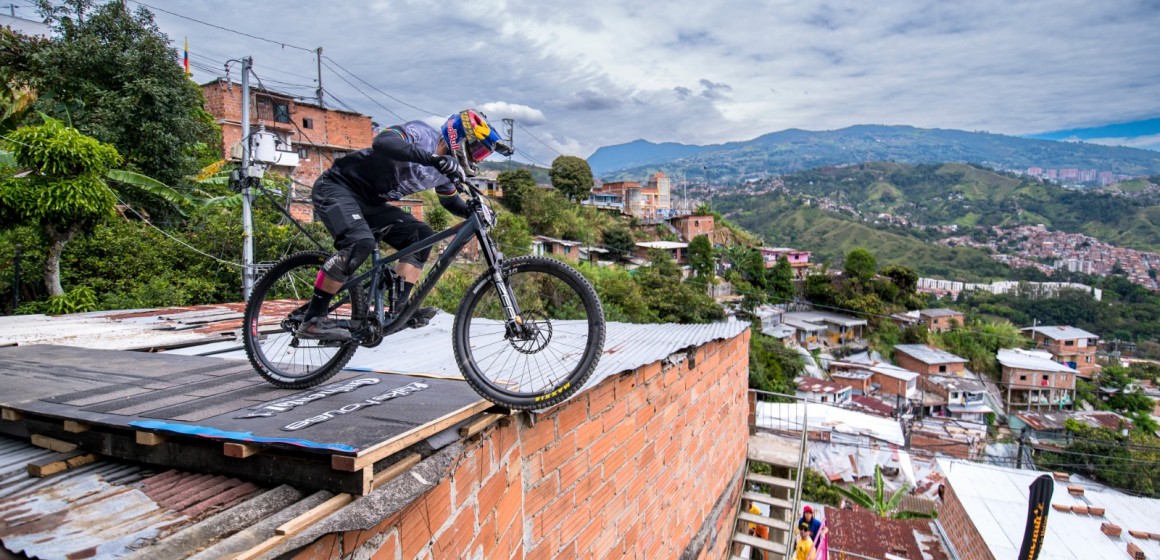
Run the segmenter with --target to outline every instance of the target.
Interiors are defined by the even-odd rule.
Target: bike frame
[[[490,226],[490,211],[483,202],[481,193],[473,186],[465,187],[457,182],[457,191],[469,194],[471,198],[472,215],[461,223],[417,242],[385,258],[381,257],[378,242],[371,254],[372,269],[344,283],[343,287],[348,289],[369,280],[367,303],[374,302],[376,319],[384,337],[402,330],[452,262],[473,237],[478,241],[490,276],[499,293],[504,309],[509,331],[520,328],[520,313],[513,295],[503,279],[500,265],[504,256],[496,248],[488,233]],[[443,251],[424,277],[414,287],[409,301],[395,315],[390,322],[386,323],[385,294],[384,283],[379,280],[386,274],[394,275],[387,268],[391,263],[435,245],[451,237],[450,245]]]

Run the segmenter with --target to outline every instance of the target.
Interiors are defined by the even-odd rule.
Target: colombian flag
[[[187,36],[185,39],[183,55],[183,64],[185,73],[188,78],[191,74],[190,72],[189,61],[188,40]]]

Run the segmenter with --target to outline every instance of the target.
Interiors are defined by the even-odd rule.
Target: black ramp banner
[[[1050,475],[1042,475],[1035,480],[1030,487],[1030,493],[1028,513],[1024,536],[1018,560],[1036,560],[1042,547],[1047,525],[1047,517],[1054,487],[1054,481]]]

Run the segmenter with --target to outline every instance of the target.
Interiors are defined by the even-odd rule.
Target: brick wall
[[[878,373],[874,373],[871,378],[871,383],[879,385],[879,392],[883,394],[899,396],[905,397],[907,393],[907,382],[893,377]]]
[[[658,362],[610,377],[572,400],[536,416],[533,425],[524,414],[497,425],[469,444],[443,480],[431,490],[372,529],[327,535],[299,552],[298,559],[367,557],[382,558],[572,558],[576,557],[721,558],[727,549],[747,443],[747,375],[749,331],[730,340],[712,342],[690,351],[689,358],[671,363]]]
[[[990,551],[981,535],[969,518],[957,497],[952,486],[947,483],[942,504],[939,508],[939,515],[938,522],[942,527],[944,532],[949,538],[960,560],[996,560]]]
[[[900,351],[896,350],[894,356],[897,365],[907,370],[925,375],[953,375],[962,374],[965,364],[961,363],[935,364],[928,364]],[[940,371],[940,366],[945,366],[945,371]]]

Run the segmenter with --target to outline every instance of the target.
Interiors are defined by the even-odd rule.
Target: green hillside
[[[754,198],[735,196],[721,199],[716,207],[739,225],[762,236],[768,245],[785,245],[812,251],[816,261],[839,259],[853,247],[864,247],[876,255],[880,264],[900,264],[915,268],[921,275],[972,281],[1002,279],[1010,276],[1010,269],[988,257],[982,250],[960,247],[952,248],[934,244],[905,234],[899,230],[875,227],[854,221],[848,217],[811,207],[802,207],[800,199],[782,195],[768,195]]]
[[[1088,234],[1112,244],[1152,251],[1160,250],[1160,209],[1156,195],[1118,196],[1108,193],[1077,191],[1011,176],[964,164],[922,165],[911,166],[894,163],[869,163],[846,166],[818,168],[781,177],[785,186],[793,194],[827,198],[853,207],[865,217],[887,212],[921,225],[998,226],[1043,224],[1062,231]],[[1147,189],[1147,185],[1130,185],[1127,192],[1136,193]]]

